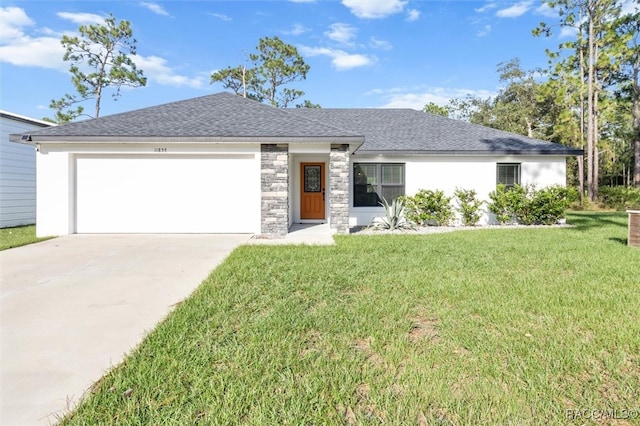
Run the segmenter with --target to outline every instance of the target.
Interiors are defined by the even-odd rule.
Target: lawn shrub
[[[451,203],[452,197],[447,197],[442,190],[438,190],[434,191],[421,189],[413,196],[407,196],[401,197],[406,209],[406,215],[409,220],[419,225],[427,225],[448,226],[454,217],[454,212]]]
[[[480,212],[480,208],[484,202],[477,198],[477,192],[474,190],[469,190],[458,188],[457,187],[454,193],[458,203],[457,211],[460,213],[463,225],[468,226],[475,226],[479,220],[481,215]]]
[[[498,185],[497,189],[488,195],[492,200],[489,204],[489,210],[495,214],[497,219],[500,224],[516,221],[525,225],[532,225],[537,224],[550,225],[555,224],[564,217],[570,203],[568,195],[569,191],[564,187],[556,185],[540,189],[536,189],[534,185],[516,186],[508,189],[503,185]]]
[[[630,187],[617,186],[613,187],[599,187],[599,196],[602,207],[611,208],[622,211],[629,209],[635,209],[640,208],[640,188]]]
[[[566,211],[570,204],[567,189],[561,186],[556,185],[536,190],[532,187],[527,199],[522,205],[524,211],[518,212],[518,216],[521,222],[527,225],[534,224],[552,225],[558,223],[559,220],[565,217]]]
[[[489,193],[490,202],[488,203],[489,209],[495,216],[499,224],[505,224],[517,220],[516,212],[521,211],[521,205],[526,199],[526,189],[520,185],[516,185],[512,188],[508,188],[503,184],[498,184],[496,190]]]

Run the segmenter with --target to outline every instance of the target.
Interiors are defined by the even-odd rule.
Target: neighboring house
[[[34,147],[10,142],[9,134],[28,132],[51,126],[51,123],[0,110],[0,228],[32,224],[36,223],[36,153]]]
[[[540,187],[565,183],[565,157],[582,154],[580,150],[408,109],[279,109],[228,93],[220,93],[12,136],[38,148],[38,236],[77,233],[248,233],[276,237],[286,235],[291,224],[303,222],[328,222],[337,233],[347,233],[352,226],[366,225],[384,210],[376,204],[383,197],[389,201],[399,194],[412,195],[420,189],[441,189],[451,194],[456,187],[475,190],[484,199],[497,183],[535,183]],[[484,224],[493,218],[485,213]]]

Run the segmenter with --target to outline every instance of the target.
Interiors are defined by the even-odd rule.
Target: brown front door
[[[325,170],[324,163],[301,163],[301,204],[300,219],[325,219]]]

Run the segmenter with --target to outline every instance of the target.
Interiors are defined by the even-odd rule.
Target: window
[[[405,189],[404,164],[382,163],[354,163],[354,207],[380,206],[383,198],[390,203],[399,196],[404,195]]]
[[[515,185],[520,185],[520,163],[497,163],[497,184],[504,184],[507,189],[511,188]]]

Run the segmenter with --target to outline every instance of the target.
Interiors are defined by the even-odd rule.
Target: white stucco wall
[[[246,218],[250,232],[260,233],[260,153],[259,146],[255,144],[242,144],[231,146],[207,143],[174,145],[168,144],[130,144],[108,145],[85,144],[63,145],[42,145],[37,156],[37,195],[38,199],[37,218],[37,236],[43,236],[71,234],[77,232],[76,204],[77,200],[77,159],[132,156],[146,158],[153,162],[153,156],[169,158],[197,158],[209,156],[215,156],[217,160],[226,156],[230,158],[246,158],[252,165],[243,168],[223,181],[206,183],[213,189],[217,185],[225,185],[225,193],[239,187],[246,188],[233,196],[239,197],[237,201],[245,207],[234,216]],[[211,197],[218,208],[227,212],[234,211],[234,199],[219,199],[212,194],[195,193],[194,186],[202,190],[203,185],[190,185],[188,180],[180,184],[179,172],[175,179],[181,191],[188,195]],[[155,188],[148,193],[160,194],[163,190]],[[176,205],[175,215],[181,214],[180,206]],[[163,208],[170,208],[171,204],[164,203]],[[223,223],[219,232],[226,232]],[[165,182],[163,186],[176,186]],[[187,232],[199,232],[195,228]],[[167,149],[156,153],[156,149]],[[188,169],[183,175],[189,176]],[[236,232],[230,227],[228,232]]]
[[[0,119],[0,228],[32,224],[36,223],[36,154],[34,146],[9,141],[9,134],[22,134],[51,125],[41,121],[6,112],[1,112]]]
[[[37,210],[36,233],[38,237],[66,235],[74,232],[73,227],[73,196],[75,189],[74,171],[72,162],[73,158],[72,153],[41,150],[37,156]]]
[[[481,200],[489,200],[488,194],[496,188],[496,163],[521,163],[521,184],[535,184],[537,188],[541,188],[552,185],[565,185],[566,179],[566,157],[544,156],[448,157],[426,157],[414,156],[408,157],[354,156],[351,162],[392,163],[405,163],[405,195],[413,195],[421,189],[432,190],[443,190],[447,196],[453,196],[456,188],[475,190]],[[380,208],[370,207],[353,207],[353,200],[351,196],[350,205],[350,226],[365,226],[370,224],[373,218],[382,214],[384,210]],[[494,217],[484,205],[480,224],[494,223]],[[353,189],[353,174],[350,181]]]

